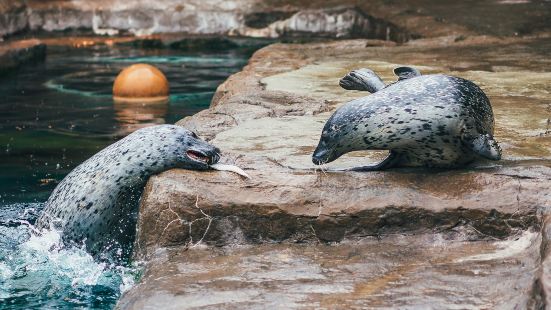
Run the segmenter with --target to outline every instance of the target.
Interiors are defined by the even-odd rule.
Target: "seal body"
[[[347,152],[362,150],[390,150],[390,155],[383,162],[373,166],[361,167],[356,170],[378,170],[398,166],[455,167],[464,165],[480,157],[495,160],[500,159],[501,150],[493,138],[494,126],[493,112],[489,100],[480,88],[470,81],[461,78],[439,74],[433,75],[421,75],[413,69],[406,74],[400,73],[400,80],[384,88],[375,87],[372,95],[348,102],[338,109],[325,124],[319,143],[313,155],[313,163],[320,164],[331,162]],[[371,90],[362,84],[356,83],[352,79],[348,79],[347,89]],[[353,77],[362,79],[358,74]]]
[[[93,254],[110,253],[114,250],[123,251],[122,256],[127,255],[135,235],[138,207],[137,203],[147,180],[152,175],[171,168],[206,169],[219,159],[219,149],[201,140],[192,132],[182,127],[171,125],[159,125],[138,130],[104,149],[77,167],[66,176],[54,190],[49,198],[43,211],[37,221],[37,228],[52,228],[60,230],[64,241],[85,244],[87,249]]]

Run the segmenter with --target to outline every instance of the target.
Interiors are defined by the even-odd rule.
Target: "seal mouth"
[[[217,162],[218,160],[218,156],[216,155],[209,156],[199,151],[191,150],[187,150],[186,154],[189,158],[197,162],[207,165],[211,165]]]

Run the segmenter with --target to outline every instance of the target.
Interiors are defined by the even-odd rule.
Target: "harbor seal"
[[[94,255],[101,254],[109,258],[124,258],[129,255],[134,238],[138,211],[137,203],[149,176],[173,168],[204,170],[218,162],[220,150],[198,138],[194,133],[182,127],[171,125],[159,125],[140,129],[104,149],[77,167],[67,175],[53,191],[36,223],[38,228],[53,228],[61,231],[63,241],[86,245],[86,249]]]
[[[449,168],[462,166],[480,158],[498,161],[501,157],[501,149],[493,136],[494,130],[494,119],[491,105],[483,91],[473,82],[457,77],[440,74],[422,75],[418,70],[408,67],[401,67],[394,70],[399,80],[387,86],[372,70],[366,69],[354,70],[341,79],[340,84],[342,88],[372,92],[372,95],[351,101],[338,108],[324,126],[319,143],[312,157],[313,164],[319,165],[333,161],[348,152],[362,150],[389,150],[389,154],[381,163],[350,169],[360,171],[380,170],[400,166],[419,166]]]

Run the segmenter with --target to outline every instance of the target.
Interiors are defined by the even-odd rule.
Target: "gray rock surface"
[[[226,33],[237,26],[241,10],[246,9],[252,1],[246,0],[238,2],[232,2],[216,0],[198,1],[192,0],[183,2],[174,0],[156,1],[81,1],[77,0],[68,2],[64,1],[47,2],[39,1],[29,1],[29,24],[32,29],[42,29],[48,31],[54,31],[83,28],[91,29],[97,34],[116,34],[120,31],[127,31],[139,35],[155,33],[176,32],[199,34],[219,34]]]
[[[287,18],[274,21],[262,27],[241,27],[234,32],[244,36],[274,38],[283,37],[306,37],[310,36],[340,38],[367,38],[388,40],[392,40],[401,42],[405,41],[409,38],[409,34],[392,24],[365,14],[363,11],[356,7],[341,6],[332,8],[312,9],[299,10],[294,14]]]
[[[20,32],[26,29],[28,25],[28,21],[25,3],[23,0],[0,0],[0,39],[5,36]]]
[[[534,285],[534,279],[538,277],[539,255],[541,240],[537,233],[525,232],[506,241],[467,241],[462,237],[440,232],[408,236],[394,235],[380,238],[368,237],[358,241],[347,241],[336,245],[312,244],[265,244],[254,246],[237,246],[217,248],[192,248],[185,252],[174,249],[159,252],[151,262],[142,282],[121,300],[119,307],[125,309],[180,309],[184,308],[219,309],[335,309],[397,308],[446,309],[482,308],[517,309],[536,308],[539,304],[531,297],[537,294],[538,287]]]
[[[300,1],[291,6],[275,7],[264,6],[260,0],[243,0],[227,1],[217,0],[199,1],[195,0],[179,1],[174,0],[152,1],[104,1],[46,1],[30,0],[28,4],[28,23],[31,30],[60,31],[70,29],[91,29],[97,34],[115,35],[121,32],[127,32],[137,35],[147,35],[158,33],[217,34],[275,38],[282,37],[308,36],[313,34],[326,37],[367,37],[405,41],[409,36],[393,25],[365,14],[358,7],[346,6],[325,5],[316,10],[302,10]]]
[[[551,3],[547,1],[501,1],[485,0],[470,4],[459,2],[454,4],[433,0],[393,1],[381,0],[364,1],[346,0],[315,0],[307,1],[285,0],[234,0],[230,1],[216,0],[170,0],[152,1],[96,0],[92,1],[80,0],[1,0],[0,5],[0,36],[16,33],[26,29],[51,31],[72,30],[92,30],[97,34],[114,35],[122,32],[140,35],[159,33],[214,34],[242,35],[259,37],[308,36],[314,33],[318,36],[333,37],[351,37],[388,39],[400,42],[419,37],[436,37],[446,35],[465,36],[479,34],[490,34],[502,36],[542,34],[551,30]]]
[[[471,37],[460,40],[445,38],[416,41],[400,46],[380,41],[355,40],[303,45],[274,44],[257,52],[243,71],[231,77],[219,87],[211,108],[179,122],[219,146],[226,155],[224,159],[243,168],[252,178],[247,180],[229,172],[198,172],[172,170],[151,178],[142,197],[135,258],[146,260],[145,275],[140,284],[125,294],[118,305],[122,308],[141,309],[161,304],[171,308],[189,307],[254,309],[268,307],[298,308],[381,307],[490,308],[511,309],[543,307],[549,294],[549,273],[547,212],[551,206],[551,140],[549,103],[550,61],[540,54],[551,46],[551,39],[500,39],[484,37]],[[315,170],[310,158],[324,123],[337,106],[366,93],[341,90],[338,85],[339,78],[353,68],[368,67],[380,74],[386,82],[395,80],[391,69],[401,65],[413,65],[425,73],[441,72],[471,79],[481,86],[492,102],[496,119],[496,136],[503,146],[505,158],[499,163],[480,162],[458,170],[397,169],[380,172],[358,173]],[[384,154],[373,152],[359,152],[347,155],[328,166],[338,168],[362,165],[380,159]]]

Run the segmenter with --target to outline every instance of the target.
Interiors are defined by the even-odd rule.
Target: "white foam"
[[[46,283],[41,287],[35,287],[37,291],[46,290],[50,292],[52,289],[62,291],[79,289],[91,286],[99,285],[112,287],[116,292],[117,288],[121,294],[131,288],[135,283],[136,268],[116,265],[105,262],[98,262],[86,251],[85,246],[68,246],[64,245],[59,231],[46,229],[38,232],[36,228],[29,224],[24,224],[17,229],[27,228],[30,233],[29,238],[17,246],[13,254],[5,261],[0,261],[0,282],[5,282],[4,289],[8,289],[11,283],[17,283],[21,274],[17,270],[24,270],[24,277],[47,277],[51,283],[51,287]]]
[[[20,246],[21,254],[24,257],[29,269],[33,271],[39,271],[45,267],[50,272],[60,276],[70,278],[72,286],[85,285],[96,285],[99,279],[108,267],[106,263],[101,263],[95,262],[92,256],[86,252],[84,247],[64,247],[62,242],[60,232],[53,230],[42,230],[41,235],[31,234],[29,239]],[[32,264],[33,261],[38,264]]]
[[[6,263],[2,262],[0,262],[0,279],[3,280],[7,279],[12,277],[14,273],[11,269]]]

